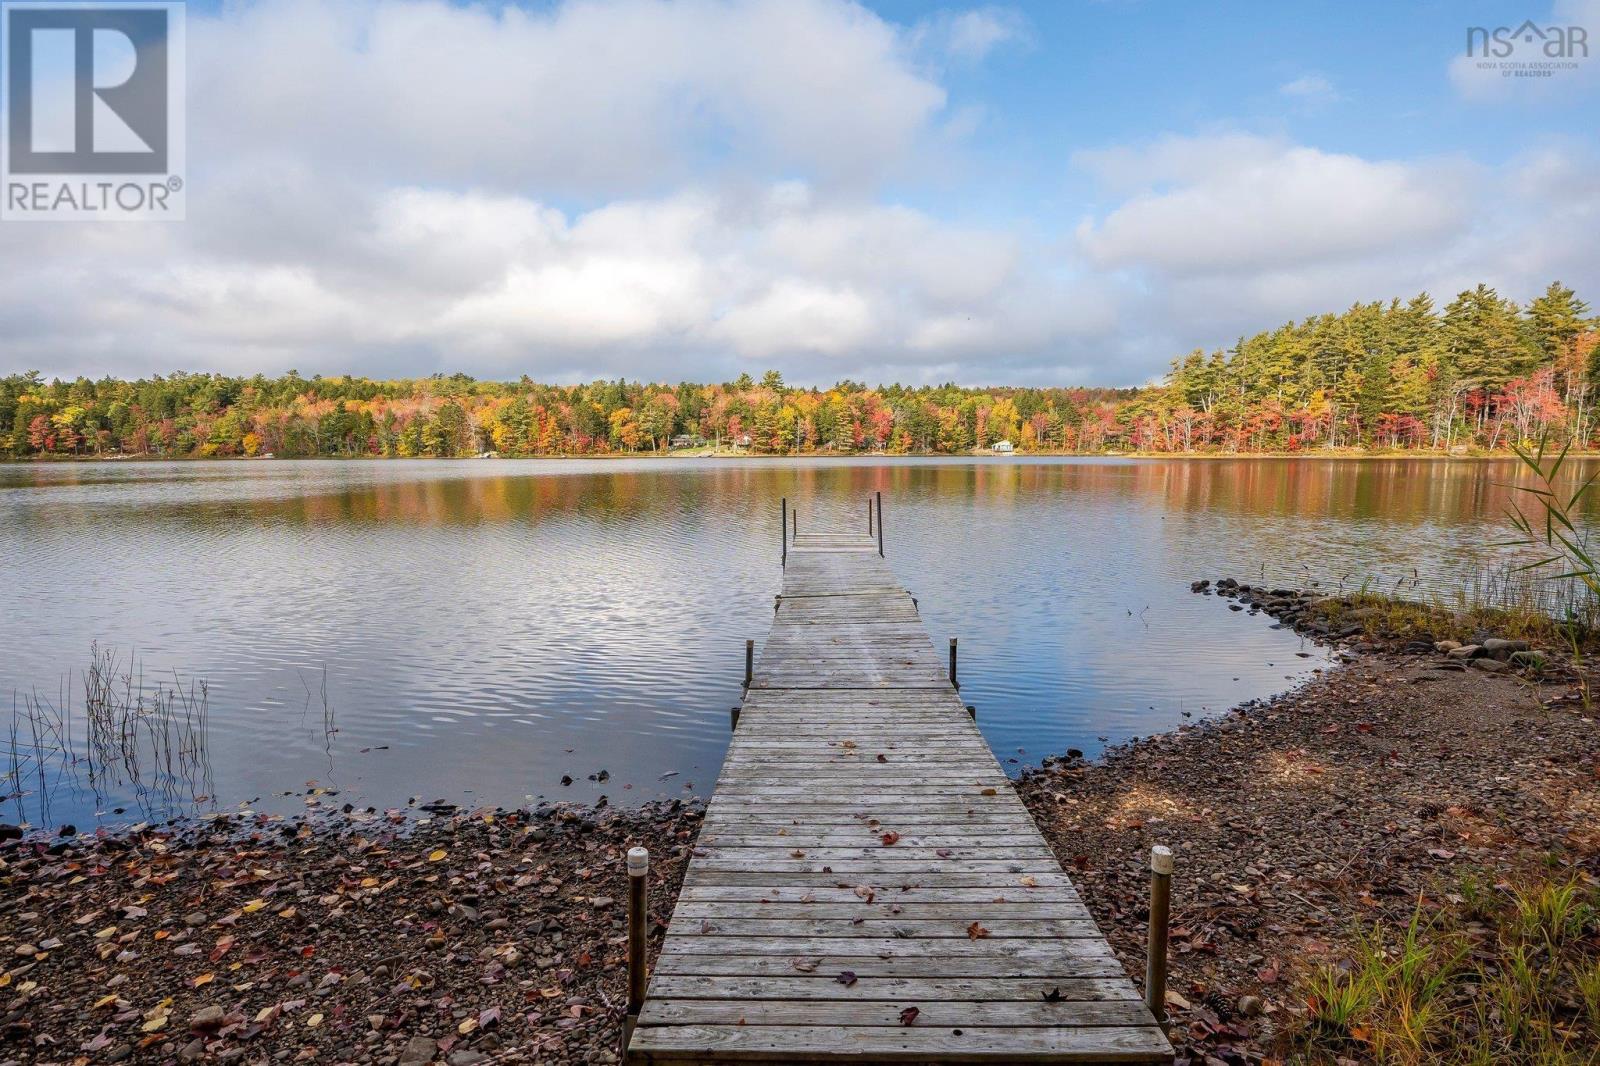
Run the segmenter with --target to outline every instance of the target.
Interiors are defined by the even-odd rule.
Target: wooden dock
[[[628,1050],[628,1062],[1171,1062],[1172,1051],[971,719],[907,592],[880,555],[879,541],[857,534],[806,534],[793,538],[772,630],[759,660]]]

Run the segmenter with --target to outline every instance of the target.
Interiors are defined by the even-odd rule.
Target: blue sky
[[[1600,54],[1543,81],[1504,79],[1463,59],[1468,25],[1583,24],[1600,52],[1600,2],[1199,4],[1108,2],[962,6],[810,0],[580,0],[486,7],[421,0],[252,0],[189,6],[189,220],[174,225],[0,225],[0,254],[33,267],[0,294],[9,363],[50,373],[147,373],[174,368],[396,374],[452,371],[573,381],[605,376],[719,379],[777,366],[791,379],[1133,384],[1156,377],[1172,357],[1293,318],[1426,288],[1442,301],[1481,279],[1522,300],[1558,277],[1600,305]]]

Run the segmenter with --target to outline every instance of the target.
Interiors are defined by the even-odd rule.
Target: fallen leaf
[[[854,985],[857,981],[857,975],[852,971],[845,970],[838,974],[835,981],[847,987]]]
[[[967,936],[973,940],[990,937],[990,931],[984,927],[977,921],[973,921],[967,928]]]
[[[901,1010],[899,1017],[901,1026],[909,1026],[913,1024],[920,1013],[919,1007],[914,1006],[909,1006]]]

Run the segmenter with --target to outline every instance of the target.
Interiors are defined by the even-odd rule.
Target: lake
[[[538,799],[620,803],[710,793],[728,737],[728,709],[739,700],[745,638],[765,639],[779,582],[779,498],[788,496],[804,529],[864,527],[867,496],[883,491],[888,559],[913,592],[934,639],[960,637],[962,692],[1000,759],[1012,770],[1072,747],[1089,753],[1287,689],[1328,664],[1325,651],[1188,588],[1192,579],[1223,576],[1350,588],[1366,583],[1452,595],[1495,554],[1514,465],[1481,461],[660,459],[638,460],[200,462],[0,465],[0,569],[7,605],[0,622],[0,726],[25,794],[0,802],[0,821],[87,825],[236,807],[282,812],[302,808],[308,790],[336,790],[341,802],[390,808],[413,799],[517,806]],[[94,647],[102,658],[99,730],[90,744],[84,686]],[[114,727],[105,708],[140,696],[169,702]]]

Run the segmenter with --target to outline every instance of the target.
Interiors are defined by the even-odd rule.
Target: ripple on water
[[[206,678],[210,690],[209,771],[217,803],[263,797],[261,809],[298,807],[308,782],[339,786],[350,801],[390,805],[421,795],[515,804],[528,795],[620,801],[709,789],[727,741],[727,708],[739,700],[745,638],[764,639],[778,585],[778,497],[788,497],[805,528],[858,528],[869,492],[884,491],[889,559],[917,597],[931,635],[960,637],[963,692],[1002,759],[1024,759],[1149,733],[1291,686],[1327,660],[1296,637],[1187,591],[1196,576],[1269,574],[1286,583],[1414,582],[1422,590],[1454,591],[1495,539],[1513,468],[1491,464],[681,460],[673,461],[358,462],[0,466],[0,553],[13,609],[0,616],[0,684],[19,694],[77,692],[92,641],[137,654],[147,677]],[[93,795],[64,780],[49,810],[55,819],[86,822],[127,795]]]

